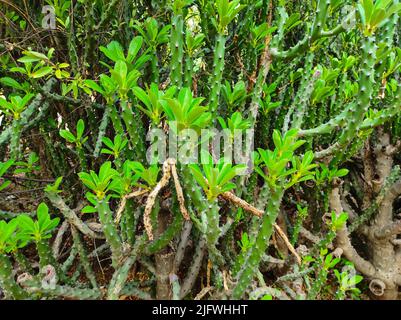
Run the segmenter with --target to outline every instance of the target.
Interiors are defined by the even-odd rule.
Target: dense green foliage
[[[368,297],[396,299],[401,281],[401,225],[397,219],[401,189],[400,154],[401,122],[399,70],[401,66],[399,0],[315,0],[311,1],[255,0],[88,0],[0,1],[0,298],[17,299],[63,298],[76,299],[120,299],[133,296],[142,299],[359,299]],[[211,128],[226,129],[229,144],[237,145],[237,132],[254,129],[253,167],[246,171],[248,163],[231,163],[222,155],[212,156],[209,149],[199,152],[182,138],[175,147],[202,159],[202,163],[187,163],[174,156],[150,164],[147,157],[155,142],[147,133],[186,135],[187,131],[199,134]],[[209,142],[212,136],[201,137]]]

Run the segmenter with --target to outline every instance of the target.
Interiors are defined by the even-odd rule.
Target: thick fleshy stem
[[[377,48],[374,36],[370,37],[366,37],[363,41],[362,47],[363,53],[362,62],[362,69],[360,74],[359,89],[359,94],[358,101],[355,107],[350,109],[350,116],[347,120],[348,124],[342,135],[340,136],[339,141],[340,145],[345,145],[349,143],[355,135],[355,133],[370,105],[370,101],[373,89],[373,84],[375,83],[374,74],[374,69],[376,57],[376,52]]]
[[[106,239],[110,246],[112,253],[112,257],[113,265],[115,268],[118,264],[122,256],[122,243],[114,223],[112,214],[108,203],[103,199],[98,201],[96,208],[99,214],[99,219],[103,227],[103,229]]]
[[[190,88],[192,88],[193,74],[193,57],[187,55],[185,59],[185,63],[184,82],[184,86]]]
[[[95,300],[100,299],[102,295],[100,291],[95,289],[77,288],[69,286],[65,286],[57,285],[51,288],[43,288],[38,280],[31,279],[33,280],[28,280],[23,282],[22,285],[28,292],[32,294],[34,293],[42,295],[48,297],[61,297],[70,299],[81,300]]]
[[[129,255],[121,266],[114,273],[109,286],[107,298],[109,300],[116,300],[120,297],[120,293],[123,289],[131,268],[135,262],[144,242],[145,237],[143,236],[136,239],[134,247]]]
[[[59,280],[63,281],[67,280],[61,269],[54,256],[51,248],[47,239],[42,239],[38,241],[36,241],[36,245],[39,257],[39,264],[41,269],[42,269],[47,266],[50,265],[54,267]]]
[[[14,258],[17,262],[19,266],[24,272],[29,272],[27,273],[33,274],[33,270],[32,266],[30,262],[25,256],[23,253],[17,250],[18,251],[13,252],[13,256]]]
[[[100,124],[94,153],[94,157],[96,158],[99,156],[101,147],[102,145],[102,140],[105,135],[106,130],[108,125],[109,120],[109,116],[110,108],[106,107]]]
[[[4,290],[6,294],[7,298],[19,300],[28,298],[28,294],[15,282],[14,277],[12,271],[13,270],[12,265],[8,257],[4,254],[0,252],[0,285]]]
[[[209,101],[209,107],[210,111],[214,114],[216,113],[219,101],[219,97],[221,89],[221,82],[223,74],[224,68],[224,61],[225,51],[226,37],[219,33],[216,37],[216,42],[214,52],[213,73],[210,82],[210,89],[211,91]]]
[[[132,110],[131,104],[126,101],[121,101],[122,115],[127,130],[130,137],[130,141],[134,149],[134,153],[138,161],[145,161],[145,157],[146,153],[144,141],[143,137],[145,136],[143,130],[142,122],[139,116],[136,112],[136,110]]]
[[[172,85],[177,86],[179,90],[182,86],[182,77],[183,73],[182,69],[183,63],[183,54],[184,32],[184,18],[181,12],[176,12],[172,17],[172,24],[171,32],[170,49],[172,54],[171,61],[171,66],[170,77]]]
[[[110,112],[110,118],[111,118],[114,129],[118,135],[123,135],[124,133],[124,129],[122,123],[121,118],[115,106],[113,105],[111,105],[106,107],[110,109],[109,114]]]
[[[267,204],[264,217],[258,233],[256,239],[254,246],[249,251],[248,255],[246,256],[244,265],[237,275],[238,281],[232,293],[232,299],[240,299],[244,294],[251,283],[253,277],[259,266],[259,264],[268,246],[273,230],[273,226],[278,216],[280,208],[281,201],[284,191],[281,187],[275,187],[277,188],[271,191],[270,198]]]

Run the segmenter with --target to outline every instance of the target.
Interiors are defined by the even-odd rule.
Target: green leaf
[[[76,138],[70,131],[66,130],[60,130],[60,136],[62,137],[69,142],[72,143],[76,142]]]
[[[3,85],[11,87],[18,90],[24,90],[24,88],[15,80],[9,77],[4,77],[0,79],[0,83],[4,84]]]
[[[49,74],[53,71],[52,67],[44,67],[36,71],[31,74],[31,77],[37,79],[37,78],[41,78]]]
[[[85,126],[84,122],[81,118],[77,123],[77,140],[81,140],[82,137],[84,132]]]
[[[348,169],[341,169],[336,172],[336,177],[342,177],[347,175],[349,171]]]

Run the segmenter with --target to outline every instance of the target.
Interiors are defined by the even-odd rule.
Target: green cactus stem
[[[185,87],[192,88],[193,74],[193,58],[187,55],[185,59],[185,64],[184,81],[184,85]]]
[[[102,146],[102,140],[105,135],[108,124],[109,118],[110,108],[106,107],[99,127],[98,136],[96,142],[95,150],[93,155],[96,159],[98,157]]]
[[[145,161],[146,151],[144,141],[142,137],[145,136],[140,115],[136,111],[136,109],[132,110],[131,104],[126,101],[121,101],[122,115],[123,119],[129,135],[131,139],[130,139],[136,159],[141,162]]]
[[[33,270],[32,266],[30,262],[25,256],[23,253],[17,250],[18,251],[13,252],[13,256],[14,258],[17,262],[21,270],[22,270],[31,274],[33,274]]]
[[[143,247],[143,244],[146,238],[145,236],[139,236],[135,242],[134,248],[132,250],[130,254],[126,259],[122,265],[114,273],[109,286],[107,298],[109,300],[116,300],[118,299],[128,277],[129,272],[131,268],[135,262]]]
[[[111,118],[114,129],[118,135],[123,135],[124,133],[124,129],[122,124],[120,115],[119,115],[115,106],[111,105],[106,107],[109,109],[110,117]]]
[[[59,280],[63,281],[67,279],[66,278],[63,273],[53,254],[51,247],[50,247],[48,239],[42,239],[36,242],[36,247],[38,252],[39,258],[39,264],[41,269],[48,265],[50,265],[54,267]]]
[[[96,208],[99,214],[99,219],[103,227],[103,229],[106,239],[110,246],[112,252],[112,256],[113,266],[116,267],[119,263],[122,256],[122,245],[120,237],[115,226],[111,210],[108,203],[104,199],[98,201]]]
[[[377,48],[374,35],[363,39],[362,49],[363,53],[362,58],[362,69],[360,73],[359,86],[359,94],[357,104],[349,109],[349,116],[347,119],[347,126],[343,133],[339,139],[339,145],[344,146],[351,142],[357,130],[363,119],[363,118],[369,107],[373,89],[373,84],[375,83],[374,74],[374,69],[376,57],[376,52]]]
[[[66,274],[72,265],[78,253],[78,251],[75,245],[73,243],[72,249],[71,247],[70,253],[68,257],[64,262],[61,267],[62,272],[65,274]]]
[[[244,294],[251,283],[253,277],[259,266],[259,264],[268,246],[273,230],[273,225],[275,222],[279,213],[281,201],[284,191],[282,188],[278,187],[276,189],[272,190],[270,196],[261,225],[254,244],[246,258],[243,267],[239,272],[237,276],[238,280],[237,284],[233,290],[232,297],[234,299],[240,299]]]
[[[61,286],[62,285],[56,285],[52,288],[43,288],[38,280],[28,280],[22,284],[31,294],[35,293],[46,297],[63,298],[75,300],[96,300],[101,299],[102,295],[100,291],[95,289],[79,288],[69,286],[65,285]]]
[[[8,257],[4,254],[0,253],[0,285],[4,290],[8,299],[14,299],[19,300],[28,298],[28,294],[15,282],[14,277],[12,271],[13,270],[12,265]]]
[[[215,264],[220,265],[224,265],[224,260],[221,254],[216,247],[218,243],[220,235],[221,235],[222,231],[219,225],[219,221],[220,219],[218,201],[214,200],[213,202],[208,201],[208,209],[205,214],[202,214],[202,224],[204,229],[206,241],[211,260]]]
[[[218,105],[221,88],[221,82],[223,74],[224,68],[224,61],[225,51],[226,37],[221,34],[216,35],[216,40],[214,52],[213,73],[211,77],[210,84],[209,83],[211,91],[209,101],[209,108],[212,113],[216,113]]]
[[[14,119],[13,123],[12,124],[12,134],[11,138],[10,145],[11,158],[18,160],[21,154],[21,147],[20,143],[21,131],[21,124],[19,119]]]
[[[170,77],[172,85],[176,85],[179,90],[182,86],[182,82],[183,70],[182,71],[184,52],[183,48],[184,40],[184,17],[181,8],[178,12],[174,13],[172,17],[172,23],[170,44],[171,56],[171,64]]]

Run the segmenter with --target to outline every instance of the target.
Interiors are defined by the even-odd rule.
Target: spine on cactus
[[[313,67],[313,63],[314,55],[315,54],[311,53],[307,55],[304,71],[304,75],[302,79],[302,83],[299,89],[296,97],[294,101],[293,106],[295,110],[292,123],[290,127],[298,129],[301,127],[308,104],[309,100],[314,88],[315,81],[318,77],[318,70],[313,76],[311,74]],[[286,127],[283,132],[287,131]]]
[[[126,204],[125,213],[124,211],[125,227],[126,237],[128,244],[133,245],[134,245],[135,239],[135,233],[137,221],[138,220],[141,209],[140,207],[135,208],[133,199],[128,199]]]
[[[99,200],[97,206],[97,210],[99,214],[99,219],[102,225],[103,225],[103,229],[106,239],[110,246],[112,253],[113,267],[117,266],[122,256],[122,247],[121,240],[118,233],[114,223],[112,214],[108,203],[104,200]]]
[[[39,257],[39,262],[40,268],[44,268],[45,266],[50,265],[54,267],[59,278],[59,279],[63,279],[64,277],[58,264],[54,256],[51,248],[47,239],[42,239],[38,241],[37,240],[36,245]]]
[[[192,88],[193,68],[193,59],[191,56],[187,55],[185,59],[185,67],[184,82],[184,86],[190,88]]]
[[[138,237],[135,243],[134,247],[129,255],[121,266],[114,273],[109,286],[107,298],[109,300],[118,300],[121,292],[128,277],[129,272],[133,264],[134,264],[141,249],[145,238],[143,235],[142,237]]]
[[[24,254],[17,250],[13,252],[13,256],[16,261],[22,270],[31,274],[33,274],[33,270],[32,266],[30,262],[25,256]]]
[[[145,146],[143,138],[145,136],[143,133],[143,128],[141,120],[139,114],[135,112],[137,110],[132,110],[131,104],[126,101],[121,101],[122,115],[123,119],[129,135],[130,136],[130,140],[133,146],[136,159],[141,162],[144,162],[145,158],[146,152]]]
[[[183,51],[184,36],[184,19],[183,12],[182,8],[177,5],[174,10],[171,23],[171,31],[170,48],[172,57],[171,58],[171,64],[170,77],[172,85],[176,85],[179,90],[182,86],[183,64],[184,50]]]
[[[102,140],[105,135],[106,130],[109,122],[109,118],[110,108],[106,107],[99,127],[98,135],[94,152],[94,156],[96,159],[99,155],[101,148],[102,144]]]
[[[13,270],[12,265],[8,257],[4,254],[0,252],[0,286],[4,289],[7,299],[14,299],[19,300],[28,298],[27,293],[15,282],[13,274]]]
[[[220,216],[219,213],[219,208],[217,198],[213,201],[208,201],[208,209],[205,215],[206,219],[202,219],[203,226],[204,228],[206,241],[211,260],[216,265],[222,265],[224,260],[221,254],[216,247],[217,244],[222,231],[219,225]]]
[[[224,60],[225,50],[226,38],[224,34],[219,33],[216,37],[216,41],[214,51],[213,73],[211,78],[210,85],[210,89],[211,91],[209,101],[209,105],[210,111],[214,114],[216,113],[218,105],[220,92],[221,88],[221,82],[223,74],[224,68]]]
[[[115,106],[111,105],[110,105],[106,107],[109,108],[110,112],[110,118],[111,118],[114,129],[118,135],[123,135],[124,133],[124,129],[122,124],[121,119],[119,115]]]
[[[237,276],[238,282],[233,290],[232,297],[234,299],[240,299],[244,294],[251,283],[253,277],[256,272],[268,246],[273,230],[273,225],[275,222],[279,213],[281,201],[284,191],[282,188],[278,187],[271,191],[270,198],[268,202],[262,222],[254,244],[245,258],[245,262],[242,269],[238,272]]]

